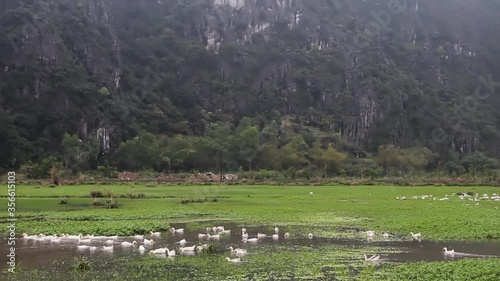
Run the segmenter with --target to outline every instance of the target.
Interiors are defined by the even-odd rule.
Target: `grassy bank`
[[[484,201],[477,202],[459,199],[451,193],[467,192],[485,194],[500,193],[500,189],[493,187],[406,187],[384,186],[180,186],[155,186],[120,184],[99,186],[91,185],[50,187],[46,186],[23,185],[17,186],[17,211],[19,232],[40,233],[83,233],[128,235],[156,231],[166,230],[170,223],[180,222],[195,223],[206,221],[233,221],[247,225],[279,225],[301,235],[311,230],[324,237],[363,237],[356,230],[372,230],[391,233],[402,238],[409,239],[409,232],[422,232],[423,239],[440,240],[483,239],[500,239],[500,202]],[[120,206],[116,209],[107,209],[90,205],[95,199],[90,196],[98,190],[105,196],[112,195]],[[411,197],[429,194],[439,199],[448,195],[450,200],[415,199]],[[0,199],[0,204],[7,205],[6,197]],[[67,204],[59,204],[63,197],[67,198]],[[407,200],[397,200],[396,196],[405,196]],[[106,198],[96,199],[104,202]]]
[[[421,232],[425,240],[471,240],[500,239],[500,202],[460,200],[454,193],[487,194],[499,193],[500,189],[493,187],[462,187],[456,186],[430,187],[362,186],[247,186],[215,185],[195,186],[119,184],[115,185],[79,185],[51,187],[46,185],[17,185],[17,232],[56,234],[57,233],[117,235],[143,234],[152,231],[166,231],[172,223],[186,223],[189,228],[202,229],[216,221],[234,222],[246,226],[264,226],[270,233],[275,225],[288,232],[295,238],[305,237],[311,231],[318,237],[334,238],[367,239],[362,231],[375,230],[379,235],[384,232],[392,233],[392,239],[411,240],[409,232]],[[400,250],[396,248],[379,248],[372,246],[362,248],[325,243],[320,246],[255,246],[243,263],[235,264],[225,261],[227,249],[218,249],[219,253],[188,257],[177,257],[173,260],[148,257],[91,258],[88,263],[89,270],[81,271],[73,270],[77,262],[56,260],[52,266],[37,269],[23,268],[17,273],[8,277],[12,280],[242,280],[475,280],[498,280],[498,259],[481,259],[442,263],[384,264],[380,266],[365,263],[363,253],[379,253],[383,256]],[[91,205],[95,200],[106,202],[111,196],[119,208]],[[7,197],[1,197],[0,204],[7,205]],[[421,199],[421,195],[434,195],[428,198]],[[396,200],[403,195],[407,200]],[[439,200],[447,195],[449,200]]]

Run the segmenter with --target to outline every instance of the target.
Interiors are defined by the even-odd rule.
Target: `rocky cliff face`
[[[4,31],[14,49],[1,56],[0,67],[5,70],[0,77],[4,81],[13,77],[24,77],[15,83],[2,83],[2,106],[9,110],[22,110],[17,102],[37,103],[42,99],[49,109],[58,112],[54,126],[39,125],[38,131],[50,135],[77,130],[83,138],[91,136],[120,141],[143,129],[164,133],[203,133],[204,112],[229,116],[236,122],[244,115],[262,115],[270,119],[297,117],[303,125],[340,133],[355,145],[368,149],[387,143],[409,146],[423,144],[439,151],[454,150],[464,153],[494,148],[499,124],[491,107],[497,101],[494,95],[484,98],[473,95],[482,78],[498,72],[497,21],[498,4],[493,1],[449,0],[208,0],[154,0],[21,1],[1,0]],[[443,130],[445,137],[436,139],[435,130]],[[149,128],[151,117],[156,127]],[[142,110],[152,114],[137,113]],[[472,99],[473,107],[467,105]]]

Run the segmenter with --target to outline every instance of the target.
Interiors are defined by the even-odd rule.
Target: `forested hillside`
[[[66,170],[74,172],[94,170],[101,166],[133,171],[150,169],[158,171],[218,171],[220,154],[226,171],[249,170],[297,170],[307,174],[329,175],[338,174],[379,176],[393,172],[444,170],[454,175],[495,169],[500,155],[500,96],[500,1],[489,0],[123,0],[0,0],[0,169],[22,168],[34,177],[46,177],[50,166],[59,161]]]

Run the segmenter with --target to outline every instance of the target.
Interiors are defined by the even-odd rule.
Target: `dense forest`
[[[500,1],[490,0],[111,0],[0,0],[0,170],[20,169],[35,178],[49,177],[50,167],[57,165],[73,175],[83,171],[116,169],[130,171],[153,170],[158,172],[217,171],[222,167],[225,171],[256,170],[297,171],[308,175],[329,176],[333,175],[366,176],[402,175],[409,172],[444,171],[452,175],[497,170],[500,154],[500,95],[500,18]]]

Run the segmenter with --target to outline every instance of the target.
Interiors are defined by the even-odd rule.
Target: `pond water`
[[[289,240],[284,238],[284,231],[279,231],[279,240],[274,240],[271,236],[274,232],[272,227],[246,227],[250,238],[255,238],[259,232],[267,234],[267,238],[260,239],[255,243],[243,243],[241,235],[241,228],[232,223],[222,223],[213,225],[223,225],[226,230],[231,230],[230,234],[223,236],[218,240],[200,239],[198,233],[206,233],[206,229],[189,229],[183,224],[171,225],[176,228],[185,228],[184,233],[162,232],[160,236],[144,236],[155,241],[153,245],[146,245],[146,250],[142,253],[138,250],[138,246],[143,244],[142,240],[131,237],[119,237],[114,242],[114,248],[112,252],[103,251],[103,246],[110,246],[105,244],[106,239],[98,240],[93,240],[87,243],[80,243],[76,240],[67,240],[63,239],[59,242],[29,240],[20,238],[16,242],[16,262],[26,268],[33,268],[46,266],[54,261],[71,260],[76,257],[86,256],[93,257],[115,257],[147,255],[150,250],[165,247],[177,250],[180,245],[178,242],[184,238],[187,242],[184,246],[190,246],[200,243],[214,243],[219,251],[225,251],[229,246],[245,248],[251,253],[252,247],[264,247],[274,245],[279,245],[287,247],[301,246],[316,247],[331,245],[361,249],[375,246],[390,249],[394,253],[381,257],[385,262],[436,261],[456,260],[463,258],[484,258],[500,256],[500,241],[468,242],[450,242],[408,241],[386,239],[382,238],[371,241],[359,240],[339,240],[331,238],[314,237],[310,239],[306,237],[296,238],[291,232]],[[7,259],[4,253],[8,253],[7,239],[2,236],[0,248],[0,271],[7,268]],[[97,251],[79,250],[78,245],[98,246]],[[126,241],[131,242],[135,240],[138,244],[131,247],[122,247],[121,242]],[[452,256],[444,255],[443,247],[455,250],[456,254]]]

